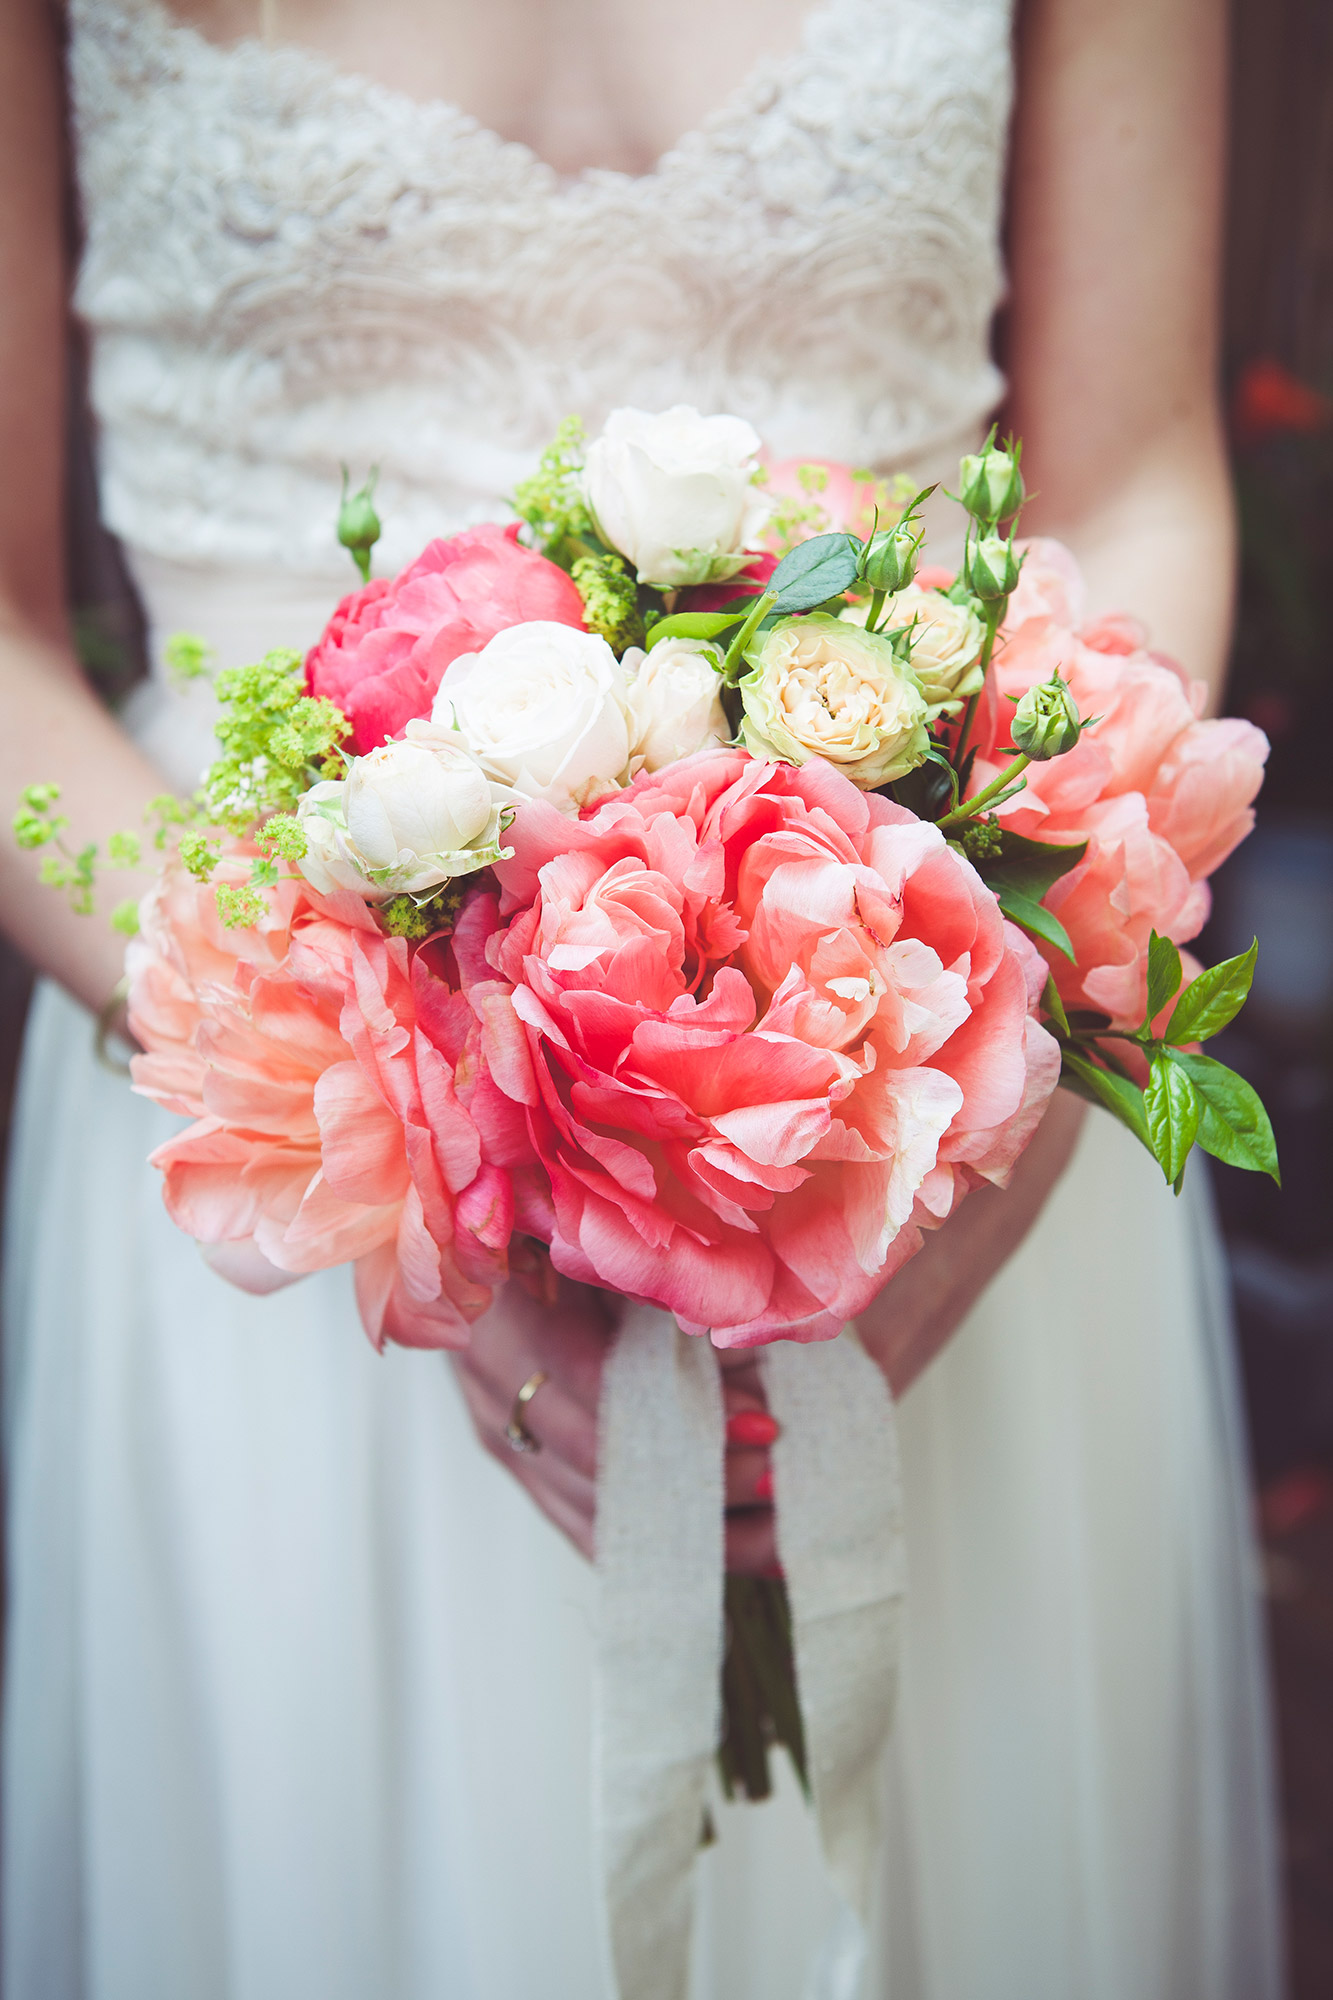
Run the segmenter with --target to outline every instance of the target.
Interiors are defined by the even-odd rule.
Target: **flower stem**
[[[720,669],[721,679],[733,684],[740,677],[737,667],[745,648],[762,619],[776,601],[776,592],[766,591],[756,599],[754,606],[730,642]]]
[[[987,607],[984,613],[986,631],[980,661],[983,684],[990,667],[999,623],[1007,603],[1007,598]],[[981,693],[980,689],[968,701],[954,757],[955,768],[961,773],[965,754]]]
[[[882,589],[873,589],[865,629],[870,633],[875,633],[878,629],[886,595]]]
[[[997,802],[1011,795],[1008,788],[1012,785],[1014,778],[1024,770],[1032,760],[1025,753],[1018,753],[1007,767],[979,793],[961,804],[937,822],[941,828],[979,816]]]

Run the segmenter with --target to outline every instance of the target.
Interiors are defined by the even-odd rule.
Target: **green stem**
[[[764,592],[756,600],[752,609],[729,644],[720,669],[721,679],[732,684],[740,677],[735,664],[742,657],[744,649],[761,621],[776,601],[776,593]]]
[[[880,617],[882,613],[886,595],[885,591],[878,589],[873,589],[865,630],[870,633],[877,632]]]
[[[980,659],[983,684],[991,663],[997,632],[1008,599],[1002,599],[985,612],[986,634]],[[967,746],[980,697],[981,689],[969,699],[954,757],[955,767],[961,773]]]
[[[936,822],[942,829],[957,822],[974,818],[985,812],[1002,797],[1010,796],[1009,789],[1015,779],[1032,761],[1025,753],[1018,753],[1007,767],[979,793]]]

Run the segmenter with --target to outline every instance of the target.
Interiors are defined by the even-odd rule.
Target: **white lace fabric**
[[[382,467],[385,567],[405,562],[431,535],[489,516],[567,413],[597,424],[610,407],[687,402],[748,417],[778,456],[816,456],[935,472],[996,402],[1002,386],[987,344],[1003,278],[996,243],[1010,88],[1008,0],[822,0],[792,55],[762,59],[717,111],[641,177],[597,169],[569,179],[448,104],[413,100],[301,48],[213,44],[153,0],[71,0],[71,72],[85,245],[75,301],[93,336],[93,382],[107,523],[137,549],[175,561],[341,576],[346,564],[330,533],[339,464]]]

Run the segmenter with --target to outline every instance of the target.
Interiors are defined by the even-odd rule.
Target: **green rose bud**
[[[1023,558],[1015,552],[1012,535],[1007,539],[994,533],[982,536],[970,550],[967,562],[967,580],[974,595],[985,603],[993,603],[1010,596],[1018,582]]]
[[[991,525],[1012,515],[1022,504],[1025,491],[1017,452],[1010,452],[988,444],[981,453],[963,457],[960,467],[960,497],[965,508],[979,522]]]
[[[370,553],[382,533],[381,523],[373,505],[373,495],[379,468],[374,469],[365,485],[352,495],[348,493],[349,474],[344,466],[342,496],[337,523],[337,537],[340,544],[349,550],[364,582],[369,581]]]
[[[1073,748],[1081,734],[1082,724],[1079,712],[1068,687],[1056,672],[1050,681],[1029,689],[1018,702],[1011,726],[1012,739],[1017,748],[1033,761],[1046,761]]]
[[[922,538],[922,530],[904,522],[874,536],[863,558],[862,577],[874,590],[893,595],[911,584],[915,575],[916,561]]]

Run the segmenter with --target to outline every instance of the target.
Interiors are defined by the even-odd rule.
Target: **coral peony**
[[[1003,1181],[1056,1082],[1058,1051],[1029,1013],[1044,973],[971,868],[932,827],[882,798],[863,793],[820,760],[795,769],[719,748],[652,775],[573,822],[543,802],[523,808],[512,830],[513,858],[498,867],[509,925],[460,966],[464,989],[485,1026],[483,1046],[492,1083],[524,1111],[532,1143],[550,1178],[550,1208],[521,1225],[548,1239],[558,1270],[661,1305],[720,1345],[833,1337],[978,1177]]]
[[[318,898],[292,879],[269,894],[271,914],[255,929],[226,931],[218,922],[214,894],[172,858],[144,905],[142,934],[130,944],[130,1019],[147,1052],[134,1059],[135,1088],[197,1121],[155,1152],[168,1210],[223,1276],[251,1291],[267,1291],[308,1272],[352,1260],[362,1318],[372,1340],[431,1347],[460,1345],[504,1270],[512,1207],[508,1176],[483,1154],[479,1130],[460,1099],[455,1073],[477,1033],[469,1007],[420,953],[382,935],[357,897]],[[234,842],[220,872],[240,875],[251,852]]]
[[[1082,588],[1072,557],[1056,543],[1030,544],[993,675],[997,699],[983,703],[973,792],[1002,770],[1016,698],[1059,670],[1082,716],[1099,718],[1070,752],[1026,770],[1026,788],[1000,812],[1004,825],[1031,838],[1063,844],[1089,842],[1085,860],[1054,884],[1044,900],[1069,933],[1077,965],[1050,946],[1042,946],[1066,1004],[1099,1009],[1121,1027],[1138,1023],[1146,1005],[1146,954],[1152,929],[1180,944],[1198,934],[1209,912],[1206,878],[1249,832],[1268,747],[1262,731],[1238,719],[1201,720],[1205,689],[1145,649],[1143,631],[1131,620],[1113,617],[1072,629],[1081,612]]]
[[[428,717],[445,667],[462,654],[477,652],[498,632],[520,623],[541,620],[579,627],[583,624],[583,601],[568,575],[541,555],[517,545],[518,526],[486,525],[431,544],[393,581],[378,579],[343,600],[306,660],[310,693],[329,698],[349,717],[356,752],[363,755],[401,733],[409,719]]]

